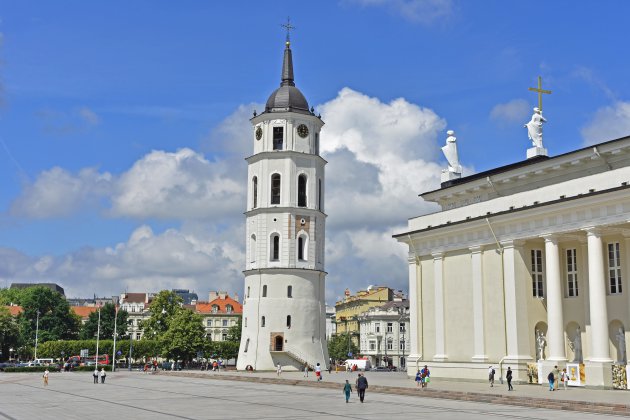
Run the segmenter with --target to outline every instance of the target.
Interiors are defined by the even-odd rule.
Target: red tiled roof
[[[122,300],[127,303],[145,303],[146,301],[146,293],[125,293],[123,296]]]
[[[74,313],[82,318],[88,318],[91,313],[95,312],[99,309],[98,307],[78,306],[71,306],[70,308]]]
[[[217,304],[218,308],[217,313],[221,313],[223,314],[228,313],[226,310],[226,305],[230,304],[233,308],[231,314],[242,314],[242,304],[228,296],[223,299],[218,297],[210,302],[197,302],[196,307],[196,312],[201,313],[212,313],[212,307]]]
[[[20,306],[5,306],[9,311],[9,312],[12,316],[16,316],[23,312],[23,308]]]

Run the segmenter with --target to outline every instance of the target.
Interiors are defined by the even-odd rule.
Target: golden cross
[[[538,94],[538,107],[541,113],[542,113],[543,108],[542,107],[542,94],[550,94],[553,92],[549,90],[543,90],[542,87],[542,77],[538,75],[538,88],[535,88],[529,87],[528,90],[537,92]]]
[[[290,42],[290,31],[296,29],[296,27],[290,24],[290,17],[287,17],[287,23],[285,24],[281,24],[280,26],[286,29],[287,33],[286,38],[286,42]]]

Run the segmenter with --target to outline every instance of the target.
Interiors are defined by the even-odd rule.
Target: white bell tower
[[[319,156],[319,135],[324,122],[310,110],[305,96],[295,87],[290,43],[287,37],[282,69],[281,86],[269,96],[264,112],[251,118],[254,154],[246,159],[248,163],[248,195],[246,217],[246,260],[242,332],[237,369],[244,370],[249,366],[256,370],[273,370],[279,364],[288,370],[302,370],[305,364],[327,366],[328,362],[325,322],[325,274],[324,267],[325,215],[324,210],[325,160]]]

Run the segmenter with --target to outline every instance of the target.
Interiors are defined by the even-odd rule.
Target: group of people
[[[94,384],[98,384],[99,382],[99,376],[100,378],[100,383],[105,383],[106,373],[104,367],[99,371],[97,367],[93,372],[93,376]]]
[[[514,389],[512,383],[513,376],[513,372],[509,366],[506,373],[506,379],[508,386],[508,391],[513,391]],[[496,371],[492,365],[490,365],[488,371],[488,378],[490,386],[491,387],[495,386],[494,385]]]
[[[415,379],[417,387],[426,388],[428,384],[430,381],[430,370],[429,370],[427,365],[425,365],[422,369],[418,370],[416,374]]]
[[[367,379],[364,374],[359,373],[355,384],[360,402],[364,403],[365,393],[368,387],[368,383]],[[343,392],[345,395],[346,403],[349,403],[349,399],[352,391],[351,383],[350,385],[349,380],[346,381],[343,388]]]
[[[565,367],[561,372],[556,364],[550,373],[549,373],[547,378],[549,383],[549,391],[556,391],[559,387],[559,382],[561,382],[566,391],[568,383],[569,376]]]

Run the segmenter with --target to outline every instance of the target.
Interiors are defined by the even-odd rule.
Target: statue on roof
[[[456,140],[455,133],[453,130],[448,130],[447,133],[446,145],[441,148],[448,163],[448,172],[455,174],[461,175],[462,171],[462,167],[459,162]]]
[[[533,110],[534,112],[531,119],[528,123],[523,126],[527,128],[529,138],[532,142],[532,146],[539,148],[543,148],[543,124],[547,121],[542,115],[541,111],[537,106]]]

